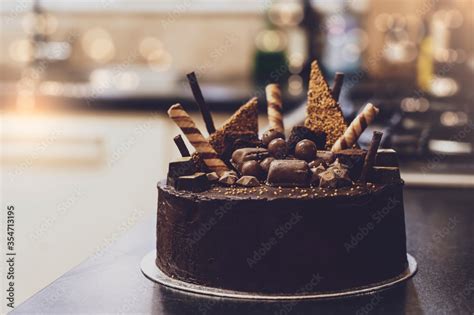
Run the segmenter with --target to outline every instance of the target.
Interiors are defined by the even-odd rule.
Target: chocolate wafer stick
[[[374,130],[372,139],[367,153],[365,158],[364,163],[359,181],[362,182],[366,182],[367,180],[367,176],[369,172],[372,168],[374,164],[378,148],[380,144],[383,133],[381,132],[375,131]]]
[[[342,136],[338,138],[334,144],[331,149],[332,152],[336,152],[344,149],[351,148],[357,141],[362,133],[368,125],[372,123],[379,111],[380,110],[373,105],[374,104],[368,103],[364,108],[351,123]]]
[[[283,133],[284,129],[282,113],[282,105],[281,92],[280,88],[278,84],[270,84],[265,87],[267,101],[268,105],[267,110],[270,127],[271,128]]]
[[[216,172],[220,177],[224,172],[230,170],[220,158],[209,142],[202,134],[196,126],[192,119],[179,103],[169,107],[168,113],[169,117],[177,124],[189,141],[200,155],[207,167],[212,171]]]
[[[339,98],[343,83],[344,79],[344,73],[342,72],[336,72],[332,88],[331,90],[333,98],[337,101],[339,100]]]
[[[186,146],[183,139],[181,135],[177,135],[173,139],[176,145],[182,156],[183,157],[189,157],[190,155],[190,153]]]
[[[208,106],[204,99],[196,76],[194,72],[192,72],[186,75],[189,82],[194,97],[200,109],[202,115],[205,122],[208,133],[211,134],[216,131],[214,123]]]

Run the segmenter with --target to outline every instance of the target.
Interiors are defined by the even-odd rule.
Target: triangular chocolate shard
[[[218,154],[222,155],[226,151],[225,145],[226,147],[225,139],[227,134],[246,134],[253,133],[258,137],[258,117],[257,98],[254,97],[241,107],[214,133],[209,137],[209,141]]]
[[[322,74],[316,61],[314,61],[311,66],[307,106],[307,117],[304,125],[315,132],[323,132],[327,134],[326,145],[326,149],[330,149],[336,141],[344,132],[347,127],[341,110],[338,103],[336,101],[332,96],[330,89]]]

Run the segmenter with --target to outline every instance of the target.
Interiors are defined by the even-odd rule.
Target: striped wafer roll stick
[[[169,117],[175,122],[182,131],[186,137],[200,155],[206,165],[210,170],[216,172],[220,177],[224,172],[229,170],[223,161],[219,157],[217,153],[196,126],[192,119],[179,103],[169,107],[168,113]]]
[[[379,109],[369,102],[364,108],[358,115],[351,123],[345,131],[343,135],[335,142],[331,149],[334,152],[349,148],[350,148],[355,144],[362,133],[366,128],[375,118],[379,111]]]
[[[280,88],[278,84],[270,84],[265,87],[267,101],[268,105],[268,109],[267,109],[270,128],[277,130],[284,133],[284,129],[282,113],[282,107],[281,92]]]

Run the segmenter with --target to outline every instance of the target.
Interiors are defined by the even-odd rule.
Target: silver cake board
[[[313,293],[309,292],[303,293],[299,292],[294,294],[272,294],[235,291],[205,286],[190,283],[169,277],[160,270],[155,264],[156,254],[156,250],[153,250],[143,258],[140,265],[142,273],[149,279],[153,281],[172,288],[198,294],[218,297],[222,297],[239,299],[262,300],[290,300],[313,299],[318,299],[335,298],[348,296],[366,294],[385,289],[405,281],[414,276],[417,270],[417,263],[413,256],[407,253],[408,267],[399,276],[371,285],[341,291],[323,292],[317,292]]]

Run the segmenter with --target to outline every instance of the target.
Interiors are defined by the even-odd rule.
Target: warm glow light
[[[457,83],[454,79],[445,77],[434,77],[432,81],[431,82],[430,91],[434,96],[441,97],[446,97],[451,96],[457,93],[459,88],[458,84]]]
[[[21,22],[24,31],[29,34],[37,33],[46,35],[50,35],[57,31],[58,27],[58,19],[54,15],[50,14],[35,15],[34,13],[27,13],[23,18]]]
[[[440,22],[446,26],[452,28],[456,28],[460,27],[463,23],[463,17],[462,13],[458,10],[454,9],[450,10],[440,10],[436,11],[433,15],[433,20]]]
[[[25,39],[20,39],[22,40],[17,40],[10,44],[9,49],[9,54],[12,59],[17,62],[24,63],[28,62],[32,59],[33,55],[33,48],[31,42]]]
[[[112,77],[110,72],[106,70],[99,70],[101,69],[92,71],[89,77],[90,82],[92,87],[97,90],[100,89],[105,89],[110,87],[111,85]]]
[[[425,98],[413,98],[409,97],[411,98],[404,98],[401,102],[401,109],[406,112],[425,112],[429,109],[430,105],[429,101]]]
[[[94,28],[89,30],[83,35],[82,40],[82,46],[86,54],[92,59],[97,62],[105,63],[111,60],[115,55],[115,46],[109,33],[105,30],[101,28]]]
[[[35,108],[35,96],[33,91],[31,90],[26,89],[24,90],[19,90],[17,94],[17,97],[16,106],[18,110],[27,110],[27,111],[31,110]]]
[[[434,56],[437,61],[447,63],[451,63],[456,62],[456,61],[458,58],[458,54],[456,50],[452,49],[439,49],[438,51],[437,49],[435,56]]]
[[[450,127],[463,125],[467,123],[468,119],[467,115],[463,112],[457,112],[447,111],[443,113],[442,113],[440,117],[440,121],[442,125]]]
[[[46,81],[40,84],[39,90],[42,94],[56,96],[58,96],[62,94],[64,89],[63,90],[63,86],[60,82],[52,81]]]
[[[395,41],[387,43],[387,47],[384,51],[384,55],[385,59],[393,63],[410,62],[414,61],[416,59],[418,51],[415,44],[410,41],[398,41],[396,42]]]
[[[257,35],[256,42],[257,46],[263,51],[272,52],[282,51],[286,45],[286,41],[284,36],[282,32],[271,30],[266,30],[261,32]]]
[[[140,53],[144,58],[148,59],[150,54],[158,52],[162,50],[163,50],[163,43],[158,39],[154,37],[146,37],[140,42],[139,47],[139,51]]]
[[[428,147],[432,152],[446,154],[468,154],[472,153],[472,147],[471,143],[465,142],[459,142],[447,140],[437,140],[433,139],[428,142]]]
[[[163,51],[156,51],[151,53],[148,57],[148,63],[151,69],[154,71],[160,72],[168,70],[171,66],[173,60],[171,55],[167,52]]]
[[[290,94],[293,95],[300,95],[303,91],[303,81],[300,75],[292,75],[289,77],[288,84],[288,89]]]
[[[128,91],[132,90],[135,90],[138,86],[140,82],[140,78],[139,77],[135,72],[128,71],[126,72],[120,73],[116,78],[116,83],[115,81],[116,87],[120,90]]]
[[[289,57],[289,62],[291,67],[299,68],[302,67],[302,66],[304,62],[304,57],[302,53],[296,52],[294,53],[292,53]]]
[[[278,2],[272,5],[269,11],[269,17],[272,23],[279,25],[292,26],[296,25],[302,21],[303,15],[303,10],[301,4],[293,1],[288,1],[284,2]]]
[[[97,61],[102,62],[106,62],[112,59],[115,53],[115,49],[113,44],[111,40],[105,38],[102,38],[94,40],[90,47],[90,49],[88,53],[91,58]]]

